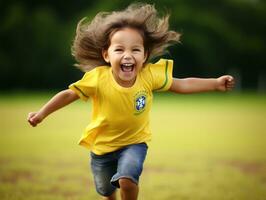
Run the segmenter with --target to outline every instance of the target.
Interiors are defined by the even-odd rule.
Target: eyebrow
[[[142,45],[134,45],[133,48],[137,48],[135,47],[140,48],[145,47]]]
[[[118,45],[114,45],[115,48],[123,48],[124,46],[119,44]]]

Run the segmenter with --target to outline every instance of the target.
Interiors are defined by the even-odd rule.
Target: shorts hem
[[[115,178],[112,178],[110,182],[113,186],[114,186],[118,188],[120,188],[119,181],[118,183],[119,179],[124,178],[130,179],[132,181],[137,185],[138,185],[138,179],[137,181],[134,177],[130,176],[119,176]]]
[[[114,189],[110,192],[103,193],[105,192],[100,192],[99,189],[98,191],[96,187],[96,189],[97,193],[102,196],[104,197],[108,197],[112,195],[116,190],[117,189]]]

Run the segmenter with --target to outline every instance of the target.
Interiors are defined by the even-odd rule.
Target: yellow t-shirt
[[[165,91],[169,89],[172,83],[173,60],[160,59],[156,64],[146,64],[139,73],[133,86],[129,88],[121,87],[115,80],[112,74],[111,67],[105,66],[96,67],[96,68],[86,73],[85,74],[82,79],[70,85],[69,88],[76,92],[80,98],[86,101],[90,97],[92,100],[92,116],[90,124],[86,128],[78,144],[90,149],[96,154],[100,155],[117,150],[127,145],[151,141],[151,133],[149,125],[149,114],[151,107],[153,95],[152,94],[153,91]]]

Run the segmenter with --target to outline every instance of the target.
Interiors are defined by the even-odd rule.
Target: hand
[[[41,123],[43,119],[43,118],[40,114],[39,112],[32,112],[28,114],[28,116],[27,120],[30,124],[30,125],[34,127],[38,125],[37,124]]]
[[[228,75],[223,75],[225,76],[222,76],[218,78],[217,79],[217,83],[216,90],[221,91],[229,91],[233,89],[235,84],[234,78],[232,76]]]

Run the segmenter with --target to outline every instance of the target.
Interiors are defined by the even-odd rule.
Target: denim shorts
[[[129,145],[123,148],[113,152],[102,155],[97,155],[91,152],[91,167],[94,178],[94,182],[98,193],[103,196],[110,196],[114,192],[116,188],[119,188],[119,178],[127,178],[131,180],[138,185],[140,175],[142,174],[143,165],[147,152],[147,147],[146,143],[137,144]]]

